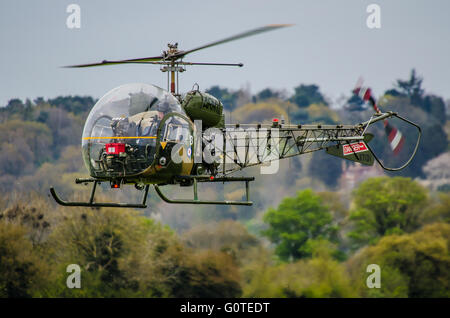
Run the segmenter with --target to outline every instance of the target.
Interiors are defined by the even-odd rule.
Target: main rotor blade
[[[243,63],[209,63],[191,62],[186,62],[182,61],[184,62],[180,62],[177,64],[184,65],[198,65],[215,66],[233,66],[242,67],[243,65]]]
[[[221,44],[240,39],[261,33],[285,27],[291,26],[294,24],[274,24],[261,27],[241,33],[221,40],[217,41],[186,51],[182,51],[171,56],[173,58],[181,58],[190,53]]]
[[[118,64],[137,63],[159,61],[163,59],[163,56],[157,56],[155,57],[150,57],[133,59],[121,60],[111,61],[105,60],[99,63],[83,64],[75,65],[65,66],[63,67],[70,68],[75,68],[92,67],[96,66],[113,65]]]

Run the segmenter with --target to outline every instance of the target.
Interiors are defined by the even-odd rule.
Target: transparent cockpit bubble
[[[374,135],[374,138],[368,143],[374,154],[385,168],[397,170],[401,168],[408,163],[415,152],[420,133],[419,129],[410,123],[397,117],[392,117],[383,121],[379,121],[369,126],[366,132]]]
[[[152,164],[155,152],[158,126],[165,115],[172,112],[184,114],[182,107],[175,97],[165,90],[156,86],[142,83],[134,83],[120,86],[108,92],[95,104],[88,117],[83,130],[82,143],[84,161],[92,176],[101,177],[108,177],[132,175],[141,172]]]

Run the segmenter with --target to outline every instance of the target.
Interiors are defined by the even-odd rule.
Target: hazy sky
[[[367,84],[373,87],[376,95],[391,87],[396,78],[407,78],[413,66],[423,78],[426,91],[450,98],[450,1],[422,1],[400,0],[378,1],[347,0],[343,1],[298,0],[284,1],[241,0],[237,1],[185,0],[156,1],[44,0],[38,1],[0,0],[0,105],[5,105],[10,98],[54,97],[58,95],[91,95],[97,98],[116,86],[131,82],[147,82],[166,88],[166,75],[160,72],[157,66],[126,65],[80,69],[64,69],[59,66],[100,61],[104,59],[122,59],[159,55],[169,42],[178,42],[181,49],[188,49],[263,25],[277,23],[295,23],[293,27],[278,30],[190,54],[185,60],[196,62],[243,62],[244,68],[192,66],[181,77],[181,91],[189,90],[196,81],[202,90],[214,85],[236,89],[249,85],[253,94],[267,87],[290,91],[301,83],[317,83],[327,97],[334,100],[342,94],[348,95],[359,76],[363,76]],[[75,3],[81,7],[81,29],[70,29],[66,27],[67,5]],[[381,9],[381,29],[369,29],[366,25],[367,5],[377,3]]]

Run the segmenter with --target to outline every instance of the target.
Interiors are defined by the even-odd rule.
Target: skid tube
[[[211,179],[211,176],[194,176],[188,178],[193,180],[193,191],[194,199],[171,199],[164,195],[158,185],[154,185],[155,190],[159,197],[164,201],[171,204],[202,204],[225,205],[237,205],[250,206],[254,204],[250,199],[249,186],[249,182],[254,181],[255,177],[220,177]],[[227,200],[223,201],[198,200],[198,193],[197,182],[238,182],[240,181],[245,182],[246,194],[246,201],[231,201]]]
[[[63,206],[76,206],[97,208],[100,207],[108,207],[131,208],[147,208],[146,202],[149,189],[149,185],[145,186],[144,192],[141,203],[122,203],[100,202],[94,202],[94,198],[97,184],[100,181],[92,179],[77,179],[75,183],[82,183],[93,182],[93,186],[92,188],[89,202],[85,202],[67,201],[61,199],[57,194],[53,187],[50,188],[50,192],[55,201],[59,204]]]

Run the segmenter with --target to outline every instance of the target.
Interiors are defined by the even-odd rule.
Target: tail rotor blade
[[[386,133],[391,149],[395,155],[398,155],[405,141],[405,138],[401,132],[394,126],[389,123],[387,119],[383,121],[384,123]],[[369,102],[369,103],[377,113],[381,113],[381,111],[377,105],[375,98],[373,97],[371,88],[362,86],[363,82],[362,78],[360,77],[357,82],[353,91],[353,93],[359,96],[365,102]]]
[[[405,141],[405,138],[401,132],[397,128],[393,126],[386,120],[385,122],[384,120],[385,129],[390,146],[395,155],[398,155],[401,150],[403,145]]]

